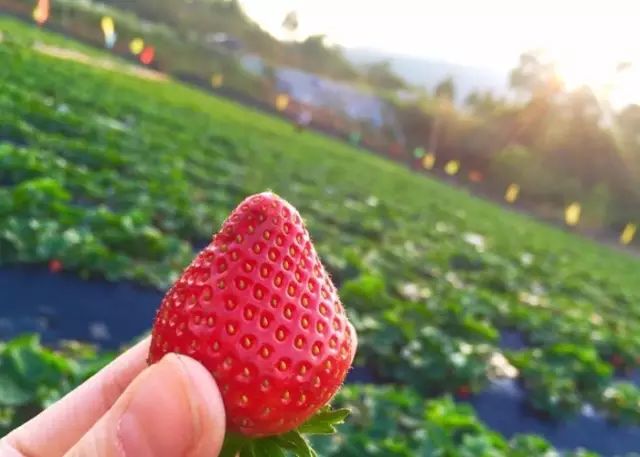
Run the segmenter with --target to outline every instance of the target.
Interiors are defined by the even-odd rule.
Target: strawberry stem
[[[242,449],[244,447],[252,440],[241,435],[233,433],[227,433],[225,437],[221,452],[220,451],[219,457],[236,457]]]
[[[260,438],[252,438],[231,432],[226,434],[220,457],[285,457],[285,455],[291,455],[299,457],[317,457],[317,453],[312,448],[304,435],[321,434],[328,435],[336,432],[335,426],[343,423],[350,411],[346,409],[333,410],[329,407],[325,407],[296,429],[283,434]]]

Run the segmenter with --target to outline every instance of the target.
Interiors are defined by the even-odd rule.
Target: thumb
[[[190,358],[182,355],[168,354],[160,362],[145,369],[130,385],[112,407],[80,440],[66,455],[70,457],[94,456],[99,457],[209,457],[218,455],[224,438],[225,428],[225,412],[219,391],[212,377],[202,365]]]

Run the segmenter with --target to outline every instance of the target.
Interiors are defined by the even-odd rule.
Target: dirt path
[[[152,70],[132,65],[123,64],[107,58],[96,58],[75,50],[53,46],[41,43],[35,43],[33,49],[43,54],[53,57],[65,60],[69,60],[85,64],[96,68],[123,73],[138,77],[144,79],[158,81],[164,81],[168,80],[168,75]]]

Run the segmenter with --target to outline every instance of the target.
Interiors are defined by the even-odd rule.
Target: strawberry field
[[[491,204],[360,150],[310,132],[299,132],[286,122],[170,81],[153,80],[125,73],[123,62],[109,69],[44,54],[35,41],[94,52],[7,19],[0,19],[0,258],[0,276],[24,267],[43,275],[69,275],[77,279],[139,285],[157,293],[166,289],[217,229],[231,209],[246,196],[270,188],[299,208],[360,337],[353,381],[362,376],[370,385],[353,382],[335,400],[354,409],[338,437],[317,441],[320,455],[528,456],[557,455],[545,438],[528,433],[504,437],[479,420],[472,406],[488,389],[505,384],[523,393],[522,408],[538,421],[560,426],[588,410],[612,431],[630,437],[615,454],[640,450],[640,389],[637,382],[640,363],[640,260]],[[83,344],[58,341],[40,343],[36,336],[11,336],[0,347],[0,429],[4,434],[104,365],[115,354]],[[29,306],[18,293],[0,293],[0,310]],[[76,313],[53,295],[48,307],[64,309],[71,321]],[[569,449],[570,455],[592,455],[585,451]],[[38,287],[25,281],[15,289]],[[141,330],[150,327],[151,321],[139,323]]]

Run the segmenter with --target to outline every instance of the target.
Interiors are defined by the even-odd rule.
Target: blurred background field
[[[616,62],[605,85],[574,85],[542,51],[515,55],[510,87],[470,89],[462,96],[454,78],[419,85],[397,72],[392,60],[369,61],[371,52],[343,50],[318,35],[303,37],[304,16],[293,11],[279,18],[278,40],[251,20],[236,1],[163,1],[105,2],[0,0],[0,61],[0,340],[0,430],[5,433],[62,395],[147,331],[162,294],[240,200],[252,193],[272,188],[300,210],[358,331],[361,345],[348,385],[335,401],[353,407],[353,416],[339,437],[317,442],[320,455],[472,456],[631,455],[640,449],[640,291],[635,225],[640,215],[640,109],[624,81],[638,69],[631,60]]]

